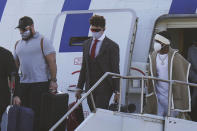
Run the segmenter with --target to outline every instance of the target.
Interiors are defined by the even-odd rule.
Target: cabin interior
[[[188,48],[191,46],[194,41],[197,41],[197,28],[172,28],[174,29],[169,29],[167,30],[172,38],[171,37],[172,45],[171,44],[172,48],[178,49],[181,55],[185,57],[187,59]]]

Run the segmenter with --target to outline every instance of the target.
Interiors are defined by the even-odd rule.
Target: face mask
[[[92,32],[92,34],[93,38],[98,39],[102,36],[101,30],[100,32]]]
[[[162,47],[160,43],[156,42],[154,44],[154,49],[156,52],[160,51]]]
[[[28,40],[31,35],[31,31],[29,30],[26,31],[21,34],[22,39],[24,40]]]

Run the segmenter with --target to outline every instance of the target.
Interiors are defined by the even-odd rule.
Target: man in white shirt
[[[163,33],[159,34],[156,34],[154,38],[155,43],[154,44],[154,49],[153,53],[149,56],[150,62],[150,70],[149,75],[162,79],[169,80],[178,80],[188,82],[188,75],[190,66],[189,62],[184,59],[178,52],[178,51],[171,48],[170,45],[170,40],[166,38],[164,33],[162,34]],[[146,107],[147,105],[147,112],[152,114],[156,114],[162,116],[166,116],[168,111],[168,100],[169,84],[164,82],[159,81],[149,80],[148,83],[148,87],[147,102]],[[182,112],[187,112],[191,110],[190,97],[189,87],[184,85],[173,85],[172,88],[172,93],[173,97],[171,102],[173,111],[171,113],[172,116],[175,117],[179,115],[179,111]]]

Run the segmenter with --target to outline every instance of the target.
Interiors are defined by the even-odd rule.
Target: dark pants
[[[197,88],[194,87],[192,90],[191,97],[191,105],[192,109],[190,115],[191,113],[190,117],[191,115],[192,120],[197,122]]]
[[[41,97],[43,93],[48,92],[49,88],[49,82],[40,82],[36,83],[21,83],[20,86],[20,96],[22,103],[23,106],[27,107],[32,108],[35,114],[34,121],[34,131],[38,131],[39,129],[40,111],[41,101]]]
[[[105,93],[107,92],[103,93],[94,92],[92,93],[94,101],[96,108],[108,109],[109,105],[109,102],[112,95],[112,92],[109,92]],[[94,110],[91,99],[90,94],[87,99],[88,104],[91,111],[92,112]]]

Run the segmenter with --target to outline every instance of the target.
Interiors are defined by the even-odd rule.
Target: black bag
[[[108,108],[109,110],[114,111],[118,111],[119,106],[117,102],[110,104]]]
[[[67,112],[68,106],[68,101],[69,95],[65,93],[63,94],[58,94],[44,93],[42,96],[40,116],[40,130],[43,131],[48,131],[63,115]],[[65,131],[66,126],[66,122],[64,120],[56,129],[56,131]]]
[[[130,104],[127,106],[128,105],[122,106],[120,108],[120,112],[124,112],[131,113],[135,112],[136,108],[135,104]],[[117,102],[113,102],[115,103],[110,104],[108,108],[109,110],[114,111],[118,111],[119,107],[119,104]]]
[[[67,127],[67,131],[74,131],[81,123],[84,119],[83,108],[82,110],[82,105],[80,104],[68,117],[67,122],[66,120],[67,125],[66,123]],[[69,104],[68,110],[70,110],[76,103],[77,102],[72,102],[74,103]]]

